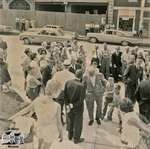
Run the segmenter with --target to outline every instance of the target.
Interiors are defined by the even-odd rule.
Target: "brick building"
[[[96,15],[100,14],[104,14],[108,17],[106,19],[108,23],[112,23],[113,19],[113,0],[75,0],[0,0],[1,1],[3,1],[3,9],[14,9],[31,10],[48,11],[59,12],[78,13],[85,14],[83,13],[90,14],[96,14]]]
[[[114,15],[113,20],[115,25],[117,29],[119,29],[127,31],[137,31],[142,28],[145,36],[150,36],[150,0],[114,0]]]

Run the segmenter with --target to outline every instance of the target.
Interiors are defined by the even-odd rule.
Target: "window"
[[[124,33],[118,31],[117,30],[116,35],[121,36],[125,36]]]
[[[28,2],[25,0],[13,0],[9,5],[10,10],[11,9],[15,9],[26,10],[30,10],[30,6]]]
[[[138,0],[128,0],[128,2],[138,2]]]
[[[46,35],[50,34],[45,30],[42,30],[42,32],[41,30],[39,34]]]
[[[108,34],[112,35],[113,33],[113,31],[106,31],[106,34]]]
[[[51,32],[50,35],[52,36],[56,36],[56,33],[55,32]]]

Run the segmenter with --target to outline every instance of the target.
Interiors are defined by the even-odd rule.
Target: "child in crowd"
[[[109,76],[108,81],[106,85],[106,89],[104,95],[105,99],[103,113],[103,120],[105,116],[106,115],[108,106],[111,102],[112,104],[113,99],[114,89],[114,78],[110,77]]]
[[[121,133],[121,140],[122,144],[126,145],[127,149],[140,149],[138,148],[145,149],[149,149],[150,145],[150,129],[149,125],[147,125],[139,118],[139,114],[134,111],[133,104],[128,98],[124,98],[120,103],[120,111],[121,125],[122,130]],[[144,137],[145,135],[146,137],[146,138]],[[149,145],[148,143],[149,141]]]
[[[121,117],[119,116],[119,112],[118,108],[119,110],[119,106],[121,99],[120,93],[121,89],[121,86],[117,84],[114,86],[114,89],[113,100],[111,104],[109,104],[109,108],[110,107],[108,112],[107,117],[108,120],[112,120],[112,116],[115,108],[116,109],[117,109],[118,116]]]

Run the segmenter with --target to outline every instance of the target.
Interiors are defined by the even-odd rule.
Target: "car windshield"
[[[113,34],[113,31],[108,30],[107,29],[106,34]]]
[[[116,35],[120,36],[124,36],[126,35],[122,32],[118,31],[116,31]]]
[[[56,36],[58,35],[54,32],[53,32],[48,33],[52,36]]]

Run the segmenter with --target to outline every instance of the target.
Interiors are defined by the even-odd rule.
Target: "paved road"
[[[99,126],[96,124],[95,124],[91,127],[88,126],[88,117],[87,112],[85,109],[84,120],[84,125],[83,136],[85,139],[85,143],[84,143],[80,145],[84,148],[82,149],[117,149],[121,145],[118,132],[117,131],[117,120],[115,117],[113,123],[111,122],[102,122],[102,124],[103,125]],[[23,77],[23,73],[21,69],[21,65],[23,53],[25,48],[28,47],[29,47],[36,50],[39,47],[37,46],[26,46],[22,44],[22,43],[17,36],[3,36],[3,37],[8,43],[8,59],[9,69],[12,79],[13,87],[20,93],[22,97],[25,97],[25,94],[23,90],[23,81],[24,83]],[[80,44],[83,44],[84,48],[87,50],[88,60],[90,63],[90,59],[92,54],[92,49],[94,49],[95,44],[91,44],[86,42],[80,42]],[[20,148],[27,149],[32,149],[32,148],[29,144],[28,148],[27,146],[23,146]],[[110,50],[114,50],[116,46],[114,45],[109,45]],[[124,93],[124,88],[122,88],[122,96]],[[102,45],[102,44],[98,44],[100,47],[101,49]],[[10,110],[9,108],[11,108],[11,103],[8,110]],[[147,48],[142,48],[143,50]],[[0,100],[2,100],[1,97]]]

